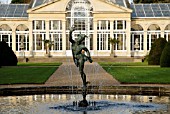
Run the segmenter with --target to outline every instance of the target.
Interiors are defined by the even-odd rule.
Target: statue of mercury
[[[85,39],[87,36],[82,34],[78,34],[78,38],[74,40],[73,41],[72,34],[74,30],[75,32],[75,28],[73,27],[71,27],[69,34],[69,41],[72,43],[71,48],[72,48],[73,60],[76,66],[79,67],[79,72],[80,72],[83,83],[83,87],[86,88],[88,82],[86,82],[86,74],[84,72],[84,64],[88,59],[91,64],[93,62],[91,57],[90,54],[89,49],[88,51],[87,46],[86,48],[84,44],[81,43],[85,40]]]

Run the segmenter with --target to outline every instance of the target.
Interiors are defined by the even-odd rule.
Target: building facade
[[[111,50],[111,45],[109,41],[112,38],[118,39],[119,43],[115,44],[114,48],[115,56],[120,57],[146,56],[151,48],[152,43],[158,38],[162,37],[166,39],[167,41],[170,40],[170,3],[154,4],[130,4],[125,0],[32,0],[31,4],[0,4],[0,41],[5,41],[11,47],[14,52],[19,57],[44,57],[46,54],[46,48],[45,41],[47,40],[52,42],[52,45],[50,49],[50,55],[54,57],[61,56],[71,56],[72,54],[70,44],[68,37],[70,27],[74,26],[76,29],[73,34],[73,37],[76,39],[78,34],[85,34],[89,37],[85,39],[84,44],[90,51],[92,56],[110,56]]]

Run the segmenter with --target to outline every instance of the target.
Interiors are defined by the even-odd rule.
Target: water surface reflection
[[[3,114],[75,114],[76,111],[76,114],[101,114],[105,113],[110,114],[120,114],[124,113],[128,114],[141,113],[153,113],[157,114],[160,113],[165,114],[169,114],[170,112],[170,97],[168,96],[164,96],[160,97],[156,96],[142,96],[136,95],[138,96],[128,95],[103,95],[93,94],[87,95],[87,100],[90,101],[95,101],[97,106],[93,107],[89,107],[85,109],[81,109],[76,107],[72,105],[73,101],[78,101],[82,100],[82,95],[77,95],[63,94],[59,95],[53,94],[47,94],[45,95],[36,95],[20,96],[16,96],[0,97],[0,113]]]

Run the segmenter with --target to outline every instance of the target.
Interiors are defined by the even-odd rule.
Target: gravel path
[[[73,62],[64,62],[54,73],[47,81],[45,84],[45,85],[58,86],[71,86],[73,85],[78,86],[82,86],[82,80],[78,69]],[[94,86],[108,86],[119,85],[120,83],[116,80],[102,68],[99,64],[95,62],[91,63],[86,62],[85,65],[84,71],[86,75],[87,79],[90,83],[89,85]]]

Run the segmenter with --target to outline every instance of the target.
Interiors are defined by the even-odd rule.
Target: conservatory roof
[[[20,18],[24,18],[29,16],[28,15],[26,11],[27,11],[29,5],[27,4],[0,4],[0,17],[3,18],[11,17],[18,18],[16,17]]]
[[[170,17],[170,3],[159,3],[157,4],[131,4],[131,6],[130,6],[133,11],[132,14],[132,18],[144,18],[148,17],[146,18],[150,17],[148,18],[163,17]]]
[[[164,17],[170,17],[170,3],[160,3],[156,4],[156,3],[154,4],[131,4],[130,7],[133,10],[131,18],[147,18]],[[54,1],[55,0],[31,0],[33,1],[29,4],[0,4],[0,18],[28,18],[28,14],[27,11],[29,8],[33,8],[38,6],[49,2]],[[111,2],[127,8],[128,6],[127,0],[108,0],[106,1]]]
[[[32,0],[31,4],[31,8],[33,8],[43,4],[46,3],[53,1],[56,1],[54,0]],[[117,4],[124,7],[127,7],[127,0],[105,0],[111,2],[115,4]]]

